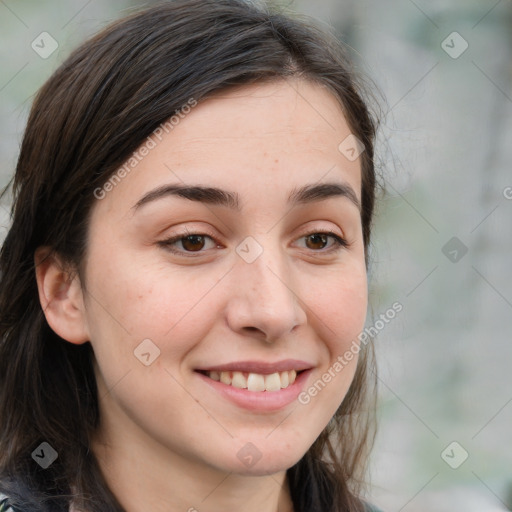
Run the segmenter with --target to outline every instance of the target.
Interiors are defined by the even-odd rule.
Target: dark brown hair
[[[298,77],[325,85],[339,101],[352,132],[363,143],[362,164],[362,224],[366,255],[369,244],[376,185],[373,157],[375,123],[352,73],[350,63],[338,41],[309,22],[240,0],[175,0],[147,9],[112,24],[73,52],[39,91],[30,114],[12,186],[13,199],[12,224],[0,252],[0,487],[23,512],[68,510],[71,499],[90,512],[123,511],[106,484],[88,441],[100,422],[97,391],[93,370],[93,354],[89,342],[78,347],[61,339],[48,326],[38,298],[34,269],[34,252],[38,246],[49,246],[79,272],[87,250],[88,219],[96,200],[94,190],[102,186],[152,132],[192,98],[201,101],[233,86]],[[348,393],[332,421],[301,460],[287,471],[295,512],[354,512],[364,510],[360,485],[373,432],[370,421],[374,407],[374,381],[372,344],[366,345],[361,352],[355,377]],[[31,453],[44,440],[58,451],[58,459],[45,471],[32,460]]]

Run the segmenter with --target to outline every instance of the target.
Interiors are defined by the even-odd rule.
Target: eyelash
[[[161,241],[158,244],[171,252],[175,254],[184,255],[187,257],[196,257],[207,251],[197,251],[176,250],[172,245],[190,236],[196,236],[205,238],[209,238],[219,246],[219,242],[212,235],[205,233],[186,232]],[[328,249],[312,250],[315,253],[324,254],[328,254],[339,251],[344,248],[348,247],[350,245],[346,239],[331,231],[312,231],[301,236],[299,239],[307,238],[313,235],[325,235],[330,237],[335,241]]]

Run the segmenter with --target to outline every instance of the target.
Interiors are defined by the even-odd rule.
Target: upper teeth
[[[277,373],[263,375],[258,373],[228,372],[208,371],[207,375],[212,379],[237,388],[248,389],[248,391],[278,391],[283,388],[285,388],[294,383],[297,375],[296,370],[290,370]]]

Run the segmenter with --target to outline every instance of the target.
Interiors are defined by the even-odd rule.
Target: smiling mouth
[[[289,370],[287,371],[277,372],[269,374],[264,374],[234,371],[198,371],[202,374],[213,380],[229,386],[254,392],[264,392],[262,391],[272,392],[279,391],[288,387],[294,383],[296,378],[303,371]]]

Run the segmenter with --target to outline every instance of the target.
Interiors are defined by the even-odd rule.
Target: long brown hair
[[[335,38],[311,24],[267,7],[258,8],[243,0],[175,0],[150,8],[116,22],[75,50],[38,92],[30,114],[12,186],[13,199],[12,224],[0,252],[0,488],[24,511],[67,511],[71,501],[91,512],[123,511],[108,487],[88,442],[100,422],[97,391],[93,370],[93,354],[89,343],[77,347],[61,339],[48,326],[38,298],[34,268],[34,251],[41,245],[49,246],[79,272],[86,253],[89,215],[96,200],[94,192],[106,182],[152,132],[192,98],[200,101],[232,86],[297,77],[323,84],[337,97],[353,134],[365,145],[362,155],[362,221],[365,249],[369,246],[376,185],[373,151],[376,125],[354,77],[348,57]],[[364,510],[360,486],[371,441],[375,375],[371,343],[361,350],[356,375],[347,395],[331,422],[302,459],[287,472],[295,512],[355,512]],[[44,471],[30,457],[40,442],[48,442],[59,454],[54,463]]]

